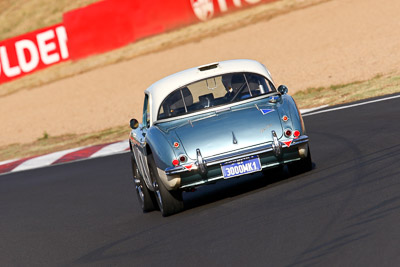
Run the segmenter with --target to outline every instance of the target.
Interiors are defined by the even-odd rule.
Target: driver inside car
[[[226,74],[222,76],[222,82],[227,92],[224,97],[232,101],[237,100],[244,99],[250,97],[250,95],[248,92],[247,84],[243,74]]]

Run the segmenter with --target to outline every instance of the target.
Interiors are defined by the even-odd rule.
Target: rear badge
[[[272,103],[276,103],[280,96],[272,96],[269,98],[269,102]]]
[[[292,145],[293,140],[294,139],[287,141],[280,141],[283,143],[288,147],[290,147],[291,143]]]
[[[264,115],[274,111],[273,109],[260,109],[260,110],[262,113]]]

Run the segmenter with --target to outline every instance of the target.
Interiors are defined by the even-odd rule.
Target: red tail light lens
[[[286,137],[290,137],[292,135],[292,131],[290,129],[286,129],[284,133]]]
[[[187,158],[185,155],[180,155],[179,158],[180,162],[186,162]]]
[[[175,158],[172,162],[172,163],[174,166],[178,166],[179,165],[179,161],[176,159]]]
[[[293,133],[294,137],[296,138],[300,136],[300,132],[297,130],[296,129]]]

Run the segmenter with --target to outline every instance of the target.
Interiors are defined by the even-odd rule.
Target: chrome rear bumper
[[[263,144],[235,151],[231,151],[213,156],[209,157],[201,158],[201,159],[191,163],[189,162],[184,166],[180,165],[180,166],[166,168],[165,171],[166,175],[170,175],[179,174],[187,172],[201,170],[204,166],[208,167],[220,164],[226,162],[231,161],[250,156],[257,155],[265,153],[272,152],[276,151],[276,144],[272,143],[267,144]],[[303,135],[296,139],[294,139],[290,145],[290,149],[291,148],[298,146],[302,144],[308,143],[309,139],[307,135]],[[286,144],[281,142],[282,149],[282,153],[289,148]],[[271,166],[280,164],[278,163],[272,163]],[[192,164],[190,168],[184,167]],[[213,179],[208,179],[208,181],[215,180]],[[220,180],[220,178],[215,177]]]

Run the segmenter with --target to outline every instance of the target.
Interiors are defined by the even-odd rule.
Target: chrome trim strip
[[[273,151],[273,147],[271,143],[270,144],[258,145],[258,146],[245,149],[239,151],[229,152],[215,156],[202,159],[207,167],[223,163],[224,162],[239,159],[245,157],[269,152]],[[165,169],[166,174],[169,175],[177,174],[188,171],[185,167],[181,166],[171,167]],[[308,142],[309,140],[308,136],[304,135],[296,139],[294,139],[290,147],[296,146]],[[285,145],[282,149],[283,150],[287,148]],[[196,166],[199,165],[195,162]]]
[[[203,180],[189,184],[182,186],[179,188],[181,189],[197,186],[211,182],[225,178],[222,176],[216,176],[218,177],[214,177],[206,180]]]
[[[176,167],[172,167],[165,169],[166,175],[170,175],[177,174],[184,172],[188,171],[182,166],[178,166]]]

